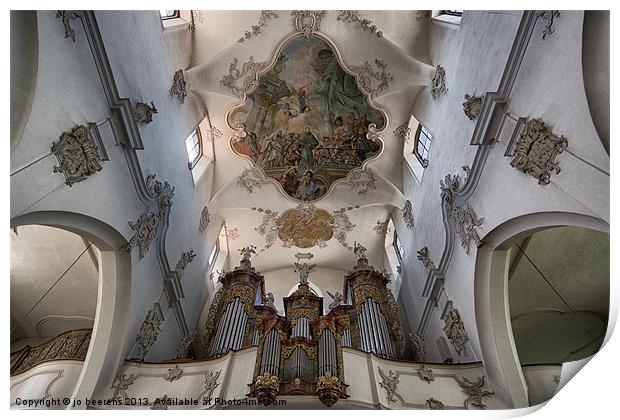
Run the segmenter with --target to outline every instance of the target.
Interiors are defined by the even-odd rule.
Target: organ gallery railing
[[[241,250],[243,257],[240,266],[220,279],[222,285],[214,299],[208,316],[205,353],[207,357],[217,357],[227,352],[251,345],[258,345],[254,376],[248,396],[256,397],[260,404],[271,405],[279,395],[317,395],[325,405],[331,406],[341,398],[348,398],[344,381],[342,347],[346,346],[373,353],[391,360],[399,356],[401,336],[398,308],[388,286],[389,278],[369,265],[363,246],[356,244],[355,249],[358,260],[352,271],[344,277],[343,293],[335,292],[327,314],[323,314],[323,298],[316,295],[308,285],[308,277],[316,265],[295,263],[300,280],[296,291],[284,299],[284,316],[279,315],[274,305],[274,299],[271,293],[264,294],[264,279],[251,267],[250,258],[254,248],[250,246]]]
[[[55,360],[85,360],[91,337],[92,329],[82,329],[66,332],[61,334],[47,342],[36,346],[27,346],[17,351],[10,354],[10,375],[13,376],[24,372],[44,362]]]

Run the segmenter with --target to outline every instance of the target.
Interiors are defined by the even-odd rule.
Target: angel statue
[[[357,255],[359,259],[367,259],[366,254],[367,249],[362,245],[360,243],[354,242],[354,251],[355,255]]]
[[[256,247],[253,245],[250,245],[238,250],[242,256],[242,260],[250,260],[252,256],[252,254],[256,254],[256,250],[255,252]]]
[[[302,285],[308,285],[308,276],[310,272],[314,271],[316,264],[310,265],[309,265],[305,262],[301,264],[297,262],[295,264],[296,270],[295,268],[294,272],[299,272],[300,281],[299,284]]]
[[[262,297],[262,304],[269,307],[273,309],[276,309],[274,303],[275,298],[274,297],[273,293],[269,292]]]
[[[329,296],[333,299],[333,301],[329,306],[330,310],[344,303],[344,298],[341,293],[337,291],[333,295],[330,291],[326,291]]]

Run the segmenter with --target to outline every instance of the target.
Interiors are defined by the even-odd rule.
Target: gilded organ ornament
[[[75,183],[83,181],[89,176],[102,170],[101,159],[97,146],[91,137],[88,126],[81,125],[68,132],[64,132],[60,137],[60,141],[52,143],[51,151],[57,159],[58,165],[53,168],[54,173],[61,172],[65,178],[65,184],[71,186]]]

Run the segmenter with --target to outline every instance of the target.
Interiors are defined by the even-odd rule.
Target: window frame
[[[428,157],[430,154],[430,148],[433,141],[433,137],[429,130],[422,125],[422,124],[418,122],[418,127],[416,131],[414,143],[413,148],[413,153],[421,164],[423,168],[427,168],[429,163]],[[424,129],[430,136],[429,138],[425,133],[424,136],[429,140],[428,147],[423,143],[420,142],[420,136],[423,134],[422,129]],[[424,157],[420,154],[418,149],[420,145],[425,149],[427,157]]]
[[[462,17],[463,13],[463,9],[459,12],[451,10],[442,10],[442,13],[440,14],[443,14],[451,16]]]
[[[180,10],[173,10],[173,14],[169,16],[162,16],[160,10],[160,17],[162,21],[167,20],[180,18]]]
[[[196,165],[203,155],[203,144],[201,131],[199,126],[196,126],[190,135],[186,138],[184,142],[188,159],[188,167],[191,171]],[[187,144],[188,140],[193,139],[194,133],[196,133],[198,149],[198,153],[196,157],[195,157],[193,161],[189,161],[190,157],[189,152],[187,149]],[[195,146],[191,149],[194,150]]]
[[[401,264],[402,264],[403,257],[404,251],[405,250],[401,251],[402,245],[396,231],[395,229],[392,242],[392,245],[395,251],[397,259],[400,265]]]
[[[217,241],[216,239],[213,249],[210,252],[208,259],[209,271],[211,271],[215,264],[220,253],[220,249],[219,236]]]

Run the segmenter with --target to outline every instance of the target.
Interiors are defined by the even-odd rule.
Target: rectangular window
[[[396,254],[399,263],[402,263],[402,257],[404,253],[404,251],[402,245],[398,236],[396,232],[394,232],[394,237],[393,244]]]
[[[202,155],[202,141],[200,131],[197,127],[192,134],[185,140],[186,149],[188,157],[189,164],[189,168],[192,169],[198,161]]]
[[[415,138],[414,147],[413,153],[414,153],[424,168],[428,166],[428,158],[432,140],[432,134],[425,128],[419,123]]]
[[[212,268],[214,263],[216,260],[219,254],[219,240],[216,240],[216,241],[212,250],[209,256],[208,261],[209,268]]]
[[[160,15],[162,20],[172,19],[174,18],[178,18],[180,14],[179,12],[181,11],[177,10],[160,10]]]
[[[443,13],[448,15],[455,16],[462,16],[463,10],[444,10]]]

